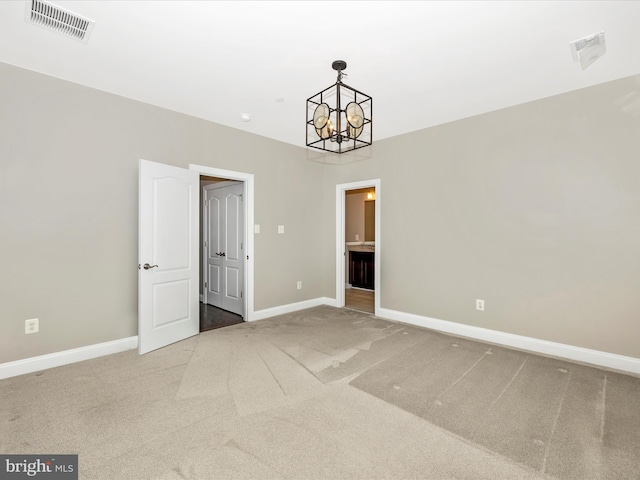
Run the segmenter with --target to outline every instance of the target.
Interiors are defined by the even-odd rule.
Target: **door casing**
[[[241,233],[232,249],[227,243],[222,250],[218,246],[214,249],[226,251],[224,257],[212,257],[212,250],[214,241],[211,237],[211,197],[217,197],[221,192],[229,194],[236,190],[244,190],[243,182],[229,181],[223,181],[202,187],[202,196],[204,209],[202,217],[203,243],[201,250],[204,256],[201,260],[203,276],[201,280],[203,291],[203,302],[230,311],[244,317],[244,270],[243,266],[246,254],[244,247],[244,207],[238,210],[238,223]],[[229,252],[237,251],[238,272],[237,297],[229,296],[228,283],[227,285],[229,263],[235,263],[229,261]],[[225,199],[218,212],[225,212],[219,223],[222,233],[216,229],[218,240],[222,239],[229,240],[227,225],[228,219]],[[212,294],[210,290],[212,286],[211,265],[212,260],[220,269],[215,283],[220,287],[220,292]],[[240,198],[240,205],[244,204],[244,199]]]
[[[381,224],[381,212],[382,204],[381,179],[373,179],[336,185],[336,306],[340,308],[344,307],[345,303],[345,271],[346,259],[345,226],[346,217],[345,210],[345,201],[346,191],[364,188],[375,188],[376,195],[375,216],[375,250],[374,257],[375,261],[374,282],[374,315],[379,315],[380,308],[381,288],[381,255],[382,251]]]
[[[244,268],[244,321],[254,321],[254,242],[253,235],[254,213],[254,175],[247,173],[217,168],[194,164],[190,164],[188,169],[198,172],[200,176],[207,176],[244,182],[244,200],[243,204],[244,212],[244,238],[245,256],[243,268]]]

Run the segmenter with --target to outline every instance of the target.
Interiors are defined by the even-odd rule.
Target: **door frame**
[[[243,182],[226,180],[201,186],[200,190],[203,203],[200,207],[201,209],[201,225],[202,235],[200,239],[200,250],[203,254],[200,260],[202,270],[202,274],[200,278],[200,286],[203,292],[200,299],[201,303],[208,304],[208,296],[206,283],[210,282],[208,275],[208,258],[207,256],[209,245],[205,246],[205,242],[210,242],[208,235],[208,218],[202,209],[207,200],[208,191],[236,185]],[[240,241],[245,244],[244,234]],[[242,248],[245,253],[243,256],[246,257],[246,248]],[[244,217],[245,211],[243,206],[242,215]],[[243,265],[246,260],[243,257],[242,262]],[[242,287],[244,293],[244,279]],[[243,267],[243,276],[244,274],[244,265]],[[243,229],[247,226],[243,225]],[[242,316],[244,319],[244,311]],[[244,185],[243,192],[244,194]],[[243,202],[244,204],[244,195]]]
[[[374,315],[379,316],[381,292],[381,254],[382,250],[381,233],[381,208],[382,202],[381,179],[373,179],[336,185],[336,306],[342,309],[345,305],[345,292],[346,284],[345,280],[346,262],[346,249],[345,232],[346,212],[345,214],[346,192],[349,190],[354,190],[364,188],[374,188],[376,193],[375,216],[375,246],[374,259],[375,263],[374,276]]]
[[[228,170],[194,164],[189,164],[189,170],[197,171],[200,176],[210,176],[230,180],[234,180],[243,182],[244,188],[244,244],[245,248],[244,271],[244,320],[248,322],[254,320],[254,240],[253,236],[254,212],[254,175],[242,172]],[[198,260],[202,263],[202,258]]]

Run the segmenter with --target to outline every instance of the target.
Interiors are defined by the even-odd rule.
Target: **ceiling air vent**
[[[28,22],[56,32],[75,39],[87,44],[95,22],[51,3],[40,0],[28,0],[26,4],[25,20]]]
[[[569,43],[574,62],[580,62],[581,68],[585,69],[606,53],[606,49],[604,32],[601,32]]]

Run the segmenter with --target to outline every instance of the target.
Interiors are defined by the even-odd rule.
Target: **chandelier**
[[[346,61],[337,60],[332,63],[332,68],[338,72],[336,83],[307,99],[306,146],[329,152],[340,154],[371,145],[372,141],[372,99],[373,98],[341,82],[346,75],[343,71],[347,66]]]

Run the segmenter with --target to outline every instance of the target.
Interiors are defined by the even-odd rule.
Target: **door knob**
[[[144,269],[147,270],[151,269],[152,268],[158,267],[158,265],[150,265],[149,263],[145,263],[143,266]]]

